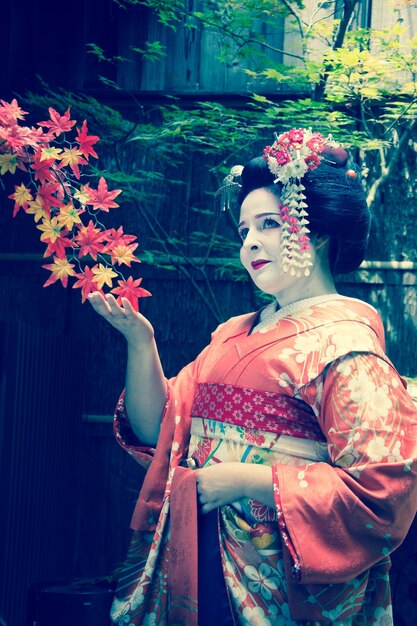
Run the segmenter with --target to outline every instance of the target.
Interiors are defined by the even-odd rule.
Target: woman
[[[378,313],[367,303],[337,295],[332,275],[356,269],[364,258],[371,219],[356,172],[346,166],[347,154],[329,139],[305,129],[291,129],[264,150],[264,156],[245,165],[239,187],[241,260],[257,287],[276,298],[262,311],[233,318],[215,330],[210,345],[172,381],[164,378],[150,323],[125,300],[120,307],[111,295],[91,294],[92,307],[126,336],[128,347],[126,387],[116,410],[116,436],[123,447],[148,469],[132,521],[133,538],[113,605],[112,616],[114,624],[167,624],[362,625],[389,626],[392,622],[388,575],[389,553],[403,541],[416,509],[416,411],[399,375],[384,353],[384,333]],[[225,187],[225,196],[237,186],[234,169]]]

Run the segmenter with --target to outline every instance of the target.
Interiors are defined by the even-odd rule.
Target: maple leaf
[[[42,202],[45,211],[49,218],[51,207],[62,207],[63,205],[61,201],[56,197],[53,194],[59,190],[61,190],[61,187],[59,183],[52,183],[46,182],[38,187],[38,195]]]
[[[92,146],[100,140],[99,136],[88,135],[87,121],[85,119],[80,130],[79,128],[78,133],[75,139],[79,144],[80,150],[84,156],[88,159],[89,154],[97,159],[99,157]]]
[[[136,240],[137,238],[136,236],[123,233],[123,228],[121,225],[116,231],[114,228],[103,231],[109,244],[106,247],[106,251],[110,251],[114,246],[122,244],[127,245]]]
[[[60,115],[56,110],[51,107],[49,107],[50,120],[39,122],[38,125],[49,128],[55,135],[59,135],[62,133],[70,131],[76,122],[76,120],[70,120],[70,108],[68,108],[64,115]]]
[[[64,147],[64,152],[61,156],[61,163],[56,168],[61,169],[69,165],[75,176],[78,180],[80,178],[79,165],[86,164],[88,163],[86,159],[83,158],[81,151],[74,148],[69,149]]]
[[[142,277],[134,281],[132,277],[128,277],[127,281],[123,280],[118,281],[119,286],[111,290],[111,293],[118,295],[117,300],[118,304],[122,306],[122,299],[123,297],[129,300],[130,303],[135,311],[139,311],[138,300],[141,297],[148,297],[152,295],[150,292],[138,286],[142,283]]]
[[[84,272],[78,273],[75,276],[79,279],[73,286],[73,288],[81,288],[82,300],[82,304],[86,301],[88,294],[97,291],[103,292],[93,280],[94,275],[90,267],[86,266]]]
[[[85,185],[82,185],[75,193],[74,191],[73,197],[79,201],[82,206],[85,206],[89,197],[87,192],[85,189]]]
[[[57,257],[61,258],[65,258],[66,254],[66,248],[74,248],[74,244],[72,240],[66,237],[69,231],[63,230],[55,240],[54,242],[49,241],[43,257],[53,256],[55,253]]]
[[[34,216],[35,223],[36,221],[37,223],[40,219],[44,218],[48,219],[48,215],[44,210],[41,198],[37,195],[35,200],[28,203],[28,207],[24,209],[26,213],[35,215]]]
[[[23,120],[27,112],[22,110],[18,104],[17,100],[13,99],[11,103],[9,103],[3,100],[0,100],[1,104],[0,111],[0,120],[4,123],[8,123],[12,120],[13,121],[19,120],[17,119]]]
[[[34,179],[38,180],[42,183],[51,182],[56,182],[56,177],[54,173],[51,168],[55,161],[55,158],[46,159],[42,157],[43,150],[37,150],[34,155],[33,161],[31,164],[31,168],[34,172]]]
[[[130,267],[132,262],[140,262],[138,258],[133,255],[133,251],[138,247],[138,244],[124,245],[125,244],[112,245],[110,252],[112,263],[116,263],[116,262],[120,265],[124,264]],[[108,252],[106,245],[104,252]]]
[[[88,226],[79,227],[78,233],[73,239],[80,248],[79,255],[79,259],[83,256],[90,255],[93,259],[97,260],[97,254],[103,251],[104,247],[103,241],[104,239],[103,232],[94,228],[93,220],[90,220]]]
[[[59,224],[68,228],[68,230],[72,230],[74,224],[80,224],[82,223],[80,215],[86,211],[84,209],[76,210],[71,203],[60,208],[59,213],[57,217]]]
[[[89,198],[87,204],[92,204],[94,209],[100,209],[107,212],[110,208],[114,208],[120,206],[112,200],[120,194],[122,190],[118,189],[109,192],[106,180],[102,176],[100,178],[97,190],[91,189],[88,183],[83,187],[87,193]]]
[[[0,174],[3,175],[7,172],[14,174],[18,165],[18,159],[17,154],[13,153],[6,153],[4,154],[0,154]]]
[[[50,270],[52,274],[49,278],[44,284],[43,287],[46,287],[54,283],[59,279],[65,288],[67,285],[69,275],[70,276],[75,276],[75,271],[73,270],[74,264],[70,264],[66,257],[62,258],[54,257],[54,261],[52,264],[42,265],[43,268]]]
[[[92,268],[92,271],[94,275],[93,281],[98,285],[99,289],[103,288],[104,284],[105,284],[112,288],[112,279],[118,276],[118,274],[112,270],[112,268],[108,266],[107,267],[101,263],[100,263]]]
[[[62,149],[60,148],[48,146],[49,147],[43,148],[41,150],[40,162],[51,159],[53,160],[51,161],[62,158],[60,156],[62,152]]]
[[[25,210],[28,206],[28,203],[33,200],[33,196],[31,194],[29,189],[25,187],[22,182],[19,186],[15,185],[15,192],[7,197],[11,199],[15,200],[13,215],[14,218],[21,207]]]
[[[0,126],[0,140],[4,140],[7,146],[20,155],[24,155],[24,147],[32,146],[37,142],[34,142],[32,131],[27,127],[21,127],[16,124],[12,124],[14,125],[3,127]]]
[[[59,223],[57,217],[52,217],[52,219],[43,219],[41,225],[37,225],[36,228],[42,231],[41,240],[43,241],[54,242],[59,237],[61,233],[62,227]]]

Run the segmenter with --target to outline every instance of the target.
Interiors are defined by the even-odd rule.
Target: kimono
[[[194,467],[229,461],[268,464],[272,468],[275,511],[250,497],[218,509],[218,534],[223,572],[233,618],[237,625],[294,626],[298,625],[385,626],[393,625],[389,581],[390,553],[402,542],[413,519],[417,502],[416,459],[417,437],[417,412],[406,386],[385,353],[383,325],[376,309],[361,301],[336,295],[302,301],[284,308],[278,320],[257,326],[259,312],[238,316],[219,326],[201,355],[167,383],[167,400],[156,450],[142,446],[130,428],[122,394],[115,413],[115,434],[120,445],[148,470],[132,519],[133,537],[112,606],[112,623],[125,626],[178,624],[197,625],[197,505]]]

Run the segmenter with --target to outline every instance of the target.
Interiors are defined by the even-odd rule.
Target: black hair
[[[305,190],[309,223],[311,233],[330,236],[329,256],[330,268],[333,274],[347,273],[357,269],[365,257],[370,229],[371,217],[359,176],[353,164],[349,163],[345,166],[334,166],[323,161],[317,168],[306,173],[302,180]],[[242,172],[242,186],[239,192],[238,201],[239,207],[250,192],[259,188],[268,188],[277,195],[281,195],[282,187],[280,183],[274,184],[274,177],[263,157],[256,157],[247,163]],[[345,172],[354,170],[357,176],[351,176]]]

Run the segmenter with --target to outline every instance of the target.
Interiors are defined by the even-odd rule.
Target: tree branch
[[[415,122],[406,128],[400,138],[398,143],[391,156],[389,163],[384,168],[385,156],[381,161],[381,176],[375,180],[369,189],[367,195],[368,206],[371,208],[375,201],[378,193],[381,188],[387,181],[393,173],[396,166],[401,155],[405,149],[415,124]]]
[[[348,27],[355,9],[360,0],[344,0],[344,8],[343,13],[335,39],[333,46],[333,50],[337,50],[343,46],[344,41]],[[315,90],[314,95],[314,100],[319,101],[323,100],[324,95],[329,75],[332,68],[330,64],[326,65]]]

